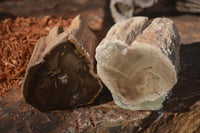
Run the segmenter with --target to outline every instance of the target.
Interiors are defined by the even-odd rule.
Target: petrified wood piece
[[[150,7],[159,1],[157,0],[134,0],[135,4],[136,5],[142,8],[145,8]]]
[[[110,6],[111,14],[115,22],[117,22],[128,19],[128,18],[132,17],[132,15],[134,11],[134,9],[133,0],[111,0],[110,2]]]
[[[95,49],[98,43],[98,42],[94,34],[90,31],[88,27],[83,21],[80,16],[75,17],[69,26],[64,32],[62,28],[55,27],[49,32],[48,36],[43,38],[39,39],[35,47],[27,69],[25,79],[23,86],[23,94],[25,101],[41,111],[47,111],[69,109],[75,108],[79,106],[85,105],[91,103],[101,90],[102,87],[100,81],[95,73],[94,68],[94,62]]]
[[[145,8],[150,7],[159,1],[157,0],[111,0],[110,5],[111,14],[115,22],[119,22],[120,21],[125,20],[132,17],[134,12],[134,7],[137,6],[142,7],[140,8]]]
[[[162,108],[162,104],[166,96],[176,83],[177,81],[177,75],[179,68],[179,36],[177,31],[173,23],[170,19],[164,18],[157,18],[153,20],[151,24],[148,25],[148,17],[135,17],[124,21],[120,22],[114,25],[109,31],[96,50],[97,72],[99,76],[111,92],[114,100],[116,104],[123,108],[134,110],[157,110]]]
[[[200,13],[200,0],[177,0],[176,3],[176,9],[181,12],[185,12],[196,13]]]

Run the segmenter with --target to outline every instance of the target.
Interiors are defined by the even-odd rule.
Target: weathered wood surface
[[[116,104],[123,108],[134,110],[158,110],[162,108],[162,104],[166,97],[168,93],[173,87],[177,82],[177,74],[179,70],[179,36],[177,31],[174,25],[172,20],[165,18],[156,18],[148,25],[148,17],[136,17],[120,22],[114,25],[108,32],[105,38],[101,41],[100,45],[96,48],[97,70],[98,75],[111,92],[114,100]]]
[[[134,11],[134,5],[133,0],[111,0],[110,2],[110,6],[111,14],[115,22],[117,22],[128,19],[128,18],[132,17],[132,15]]]
[[[111,0],[110,2],[110,6],[111,14],[115,22],[117,22],[131,18],[133,16],[135,7],[138,6],[142,8],[145,8],[150,7],[159,1],[157,0]]]
[[[95,63],[94,57],[95,53],[95,49],[98,43],[98,42],[95,36],[84,22],[80,16],[76,16],[69,27],[64,30],[64,29],[58,27],[54,27],[50,32],[47,37],[44,37],[39,40],[36,45],[29,63],[26,74],[23,87],[23,94],[26,102],[30,104],[41,111],[61,110],[66,109],[70,109],[89,104],[92,102],[101,90],[102,86],[100,81],[98,78],[94,69]]]
[[[200,13],[200,0],[177,0],[176,3],[176,9],[181,12],[185,12],[196,13]]]
[[[135,1],[135,5],[140,7],[143,8],[151,7],[152,6],[156,3],[158,3],[158,0],[135,0],[134,3]]]

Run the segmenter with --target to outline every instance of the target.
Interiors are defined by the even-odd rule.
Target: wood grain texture
[[[95,49],[98,43],[98,42],[95,36],[89,29],[80,16],[76,16],[72,21],[71,24],[68,28],[64,29],[58,27],[54,27],[49,33],[47,37],[44,37],[38,40],[29,63],[26,73],[25,80],[23,86],[23,94],[25,101],[41,111],[48,111],[70,109],[89,104],[92,102],[101,90],[102,86],[100,81],[96,74],[94,69],[95,63],[94,59]]]
[[[177,82],[177,74],[179,70],[179,36],[177,31],[171,20],[166,18],[157,18],[153,20],[149,25],[148,18],[144,17],[134,17],[132,18],[118,23],[113,26],[109,31],[96,50],[97,68],[97,72],[101,79],[111,92],[114,100],[116,104],[123,108],[134,110],[157,110],[162,108],[162,103],[169,92]]]
[[[181,12],[198,13],[200,12],[200,0],[177,0],[176,3],[176,9]]]

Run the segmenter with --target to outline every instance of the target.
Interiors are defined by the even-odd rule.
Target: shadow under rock
[[[101,30],[93,30],[93,31],[97,37],[100,43],[101,40],[102,42],[102,40],[106,35],[110,28],[115,24],[113,19],[111,15],[110,8],[109,9],[110,0],[106,0],[106,2],[104,8],[104,16],[102,24],[102,26]]]
[[[106,3],[104,8],[105,14],[102,24],[102,29],[100,30],[95,30],[93,31],[96,35],[99,41],[100,42],[106,35],[111,26],[115,25],[114,24],[114,22],[112,18],[111,13],[109,8],[110,0],[106,0]],[[110,92],[107,87],[104,86],[101,92],[100,93],[91,105],[86,105],[89,106],[95,106],[109,102],[113,100],[112,96]]]
[[[196,43],[195,43],[188,45],[181,45],[180,52],[180,56],[181,72],[180,70],[178,82],[174,87],[172,90],[172,92],[171,96],[169,96],[168,100],[165,101],[164,106],[164,110],[168,112],[183,112],[188,111],[190,106],[194,105],[200,99],[200,55],[200,42]]]
[[[101,92],[100,93],[91,105],[88,106],[95,106],[103,104],[109,102],[113,100],[112,96],[109,90],[104,86]]]
[[[16,16],[10,13],[4,12],[0,12],[0,20],[3,20],[8,18],[15,19],[16,17]]]

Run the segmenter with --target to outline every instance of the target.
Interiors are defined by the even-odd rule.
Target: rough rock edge
[[[123,21],[122,21],[114,25],[109,31],[106,36],[102,41],[99,46],[96,50],[97,51],[96,58],[98,62],[99,63],[104,66],[105,65],[106,66],[105,62],[101,60],[98,59],[98,53],[101,53],[101,48],[106,43],[110,41],[113,42],[121,42],[121,44],[126,46],[130,48],[130,47],[134,47],[134,45],[140,45],[140,44],[148,46],[155,47],[156,49],[160,49],[161,53],[168,57],[169,62],[173,67],[174,65],[175,73],[178,74],[179,70],[179,51],[180,47],[179,42],[180,39],[177,31],[173,23],[174,22],[169,19],[165,18],[157,18],[148,26],[147,27],[147,22],[148,18],[144,17],[136,17]],[[168,91],[167,93],[158,98],[153,101],[152,102],[161,104],[159,105],[161,106],[156,106],[153,108],[149,108],[151,110],[157,110],[161,108],[162,108],[162,103],[165,99],[167,95]],[[121,98],[111,91],[114,99],[114,101],[118,101],[118,103],[114,102],[124,108],[128,109],[128,105],[123,104],[122,100],[120,100]],[[135,105],[131,105],[133,110],[137,110],[143,108],[142,110],[146,110],[147,108],[145,107],[140,107],[144,105],[149,105],[149,101],[145,102],[146,101],[143,102]],[[159,35],[161,36],[161,38],[157,38],[160,36],[157,34],[163,34],[161,33],[165,34],[166,32],[166,36]],[[167,37],[166,37],[169,32],[170,34],[169,38]],[[152,44],[152,38],[154,39],[153,42],[157,44]],[[148,36],[152,34],[154,36]],[[158,23],[160,27],[157,26]],[[160,44],[164,46],[159,46]],[[158,103],[158,100],[162,100],[160,101]],[[119,28],[119,27],[123,27],[124,28]],[[177,79],[177,75],[176,78],[174,79]],[[139,105],[142,104],[141,106]],[[138,107],[133,107],[136,106]]]
[[[27,68],[24,79],[24,82],[22,86],[22,94],[24,98],[24,86],[27,76],[29,72],[30,68],[36,65],[44,62],[44,57],[51,53],[51,52],[55,47],[64,42],[69,41],[73,43],[80,52],[85,54],[85,57],[89,60],[87,61],[91,61],[89,64],[90,69],[89,71],[98,81],[99,86],[100,84],[100,88],[96,95],[87,103],[84,105],[90,104],[92,103],[101,91],[103,87],[103,86],[99,78],[96,73],[94,68],[95,64],[95,60],[94,57],[95,53],[91,51],[88,51],[92,49],[85,49],[84,46],[87,46],[88,40],[90,40],[90,42],[89,46],[94,46],[88,48],[93,48],[97,46],[98,42],[97,38],[96,37],[84,22],[82,17],[79,15],[72,20],[71,24],[68,28],[67,27],[63,33],[62,30],[64,29],[61,29],[57,26],[56,26],[52,28],[47,36],[48,37],[43,37],[38,40],[36,44],[29,62]],[[41,51],[38,53],[42,53],[42,55],[35,56],[38,51]],[[48,42],[49,43],[50,43],[49,47],[46,47]],[[42,43],[44,45],[38,45]],[[83,35],[80,34],[83,33]]]

